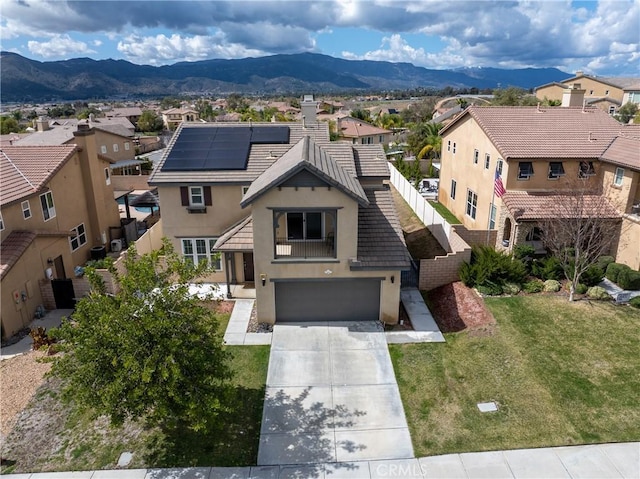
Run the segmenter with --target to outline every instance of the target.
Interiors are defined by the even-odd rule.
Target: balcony
[[[275,259],[301,259],[324,258],[336,258],[335,237],[330,234],[323,238],[308,240],[298,240],[276,237],[275,254]]]

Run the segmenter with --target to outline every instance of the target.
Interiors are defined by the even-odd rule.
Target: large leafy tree
[[[215,316],[199,299],[188,294],[188,284],[205,272],[205,266],[195,267],[174,252],[169,242],[165,240],[162,257],[158,250],[138,257],[135,248],[129,248],[125,261],[125,274],[114,273],[119,292],[109,295],[101,278],[95,271],[86,271],[92,286],[91,294],[79,302],[72,316],[58,329],[52,330],[52,335],[59,339],[63,353],[53,364],[52,373],[64,379],[63,396],[73,399],[79,407],[110,418],[113,424],[120,424],[128,418],[143,419],[166,428],[186,426],[195,430],[206,430],[223,406],[226,380],[230,378],[227,353],[218,332]]]
[[[139,131],[148,132],[154,132],[161,131],[163,127],[163,121],[161,117],[151,110],[146,110],[142,112],[142,113],[137,122],[137,127]]]
[[[616,116],[615,116],[617,120],[624,124],[626,124],[638,114],[638,105],[632,102],[628,102],[620,107]]]

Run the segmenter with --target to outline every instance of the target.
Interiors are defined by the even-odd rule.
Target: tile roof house
[[[288,123],[183,124],[176,132],[161,163],[151,176],[150,184],[157,187],[163,212],[163,231],[178,250],[194,261],[214,261],[215,272],[207,280],[231,283],[256,282],[257,317],[262,322],[363,319],[394,323],[398,322],[400,273],[409,267],[409,257],[388,185],[389,173],[383,150],[379,145],[353,145],[343,142],[329,142],[328,124],[317,122],[307,111],[303,122]],[[221,259],[216,260],[214,252],[222,253]]]
[[[165,127],[170,130],[175,130],[180,123],[184,122],[194,122],[200,120],[198,112],[194,109],[190,108],[172,108],[161,112],[162,117]]]
[[[72,307],[75,294],[71,281],[76,267],[83,265],[92,255],[92,246],[105,253],[108,248],[113,228],[120,229],[120,216],[108,174],[110,160],[97,154],[96,133],[94,129],[82,128],[75,132],[75,143],[49,146],[4,146],[0,150],[0,293],[2,300],[2,334],[4,339],[30,323],[39,305],[51,307]]]
[[[359,119],[350,117],[342,117],[337,119],[337,130],[341,139],[350,141],[354,144],[388,144],[392,138],[393,132],[376,126]]]
[[[598,213],[610,218],[615,225],[611,227],[621,238],[613,254],[634,268],[640,267],[640,218],[633,206],[640,204],[640,149],[635,129],[621,124],[600,109],[583,107],[470,107],[451,123],[441,130],[443,145],[440,180],[439,200],[470,230],[497,230],[497,246],[511,250],[516,244],[527,243],[542,251],[539,224],[549,217],[555,204],[565,195],[574,195],[576,180],[594,193],[585,197],[585,212],[598,206]],[[502,182],[504,193],[495,185]]]

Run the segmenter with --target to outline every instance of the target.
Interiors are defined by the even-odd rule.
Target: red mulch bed
[[[495,325],[495,319],[491,313],[486,307],[482,298],[477,295],[473,290],[467,287],[461,282],[455,282],[432,290],[427,293],[429,307],[440,329],[444,333],[461,331],[466,329],[473,330],[486,330]]]

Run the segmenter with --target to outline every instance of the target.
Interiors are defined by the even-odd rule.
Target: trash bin
[[[103,246],[99,246],[95,247],[92,247],[90,251],[92,261],[93,260],[97,260],[102,259],[106,257],[106,248]]]

